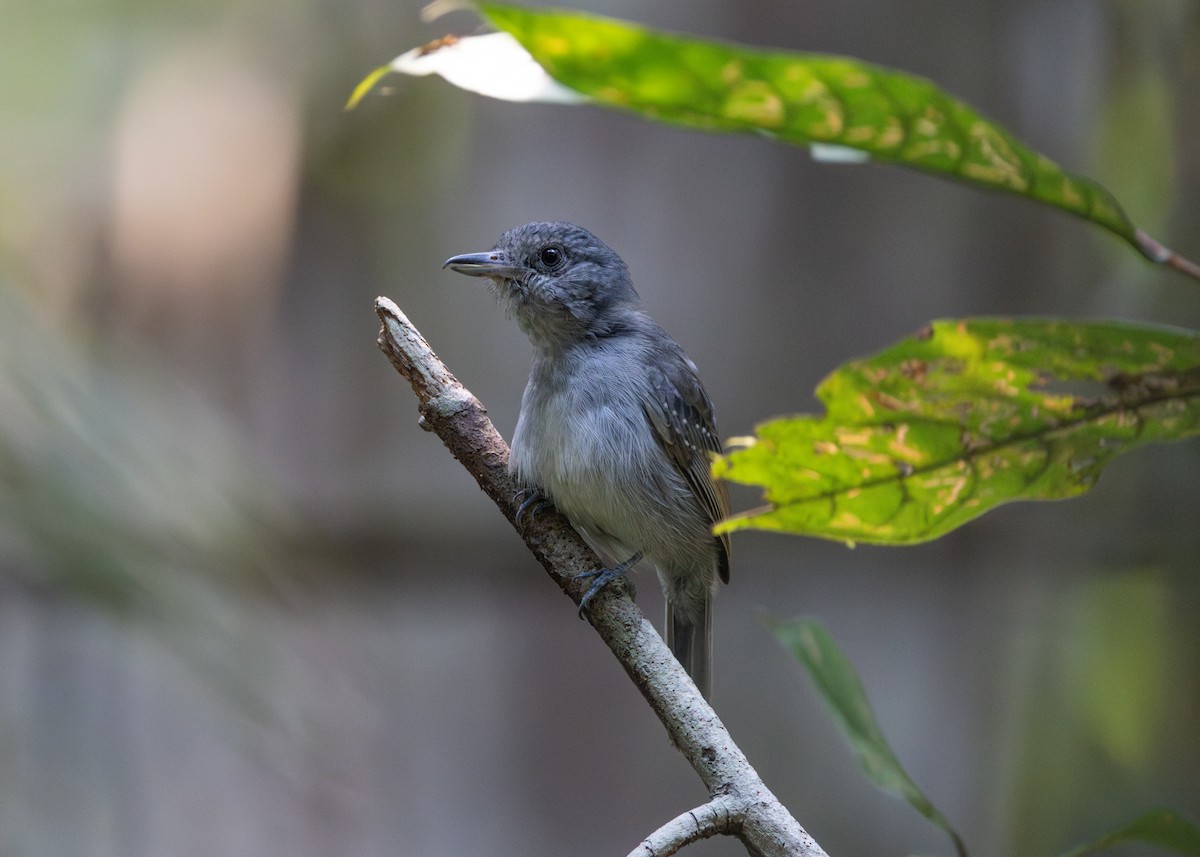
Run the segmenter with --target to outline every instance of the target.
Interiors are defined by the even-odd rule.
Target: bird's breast
[[[645,411],[654,393],[641,354],[603,352],[574,363],[535,365],[526,389],[512,447],[510,468],[523,486],[539,488],[575,526],[584,530],[598,547],[619,562],[638,551],[659,568],[711,568],[716,554],[708,520],[683,476],[665,452]]]
[[[576,524],[610,529],[648,503],[646,494],[670,489],[663,480],[671,480],[642,404],[650,389],[630,362],[600,359],[591,359],[581,372],[568,372],[562,365],[531,373],[513,442],[511,468],[524,484],[537,486]]]

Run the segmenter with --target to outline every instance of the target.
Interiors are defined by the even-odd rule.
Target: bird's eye
[[[543,248],[539,251],[538,258],[542,265],[548,269],[553,269],[559,267],[565,259],[565,255],[561,248],[557,246],[551,245]]]

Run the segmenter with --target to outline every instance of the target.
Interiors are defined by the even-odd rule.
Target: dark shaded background
[[[398,80],[347,115],[340,105],[369,69],[417,43],[477,26],[466,12],[423,26],[415,2],[8,0],[0,39],[0,852],[9,855],[622,855],[655,826],[706,797],[624,675],[472,481],[417,422],[411,393],[375,348],[374,296],[391,295],[511,435],[529,348],[479,284],[438,269],[449,254],[488,248],[503,229],[536,218],[570,218],[596,231],[627,259],[646,303],[699,363],[728,438],[775,414],[815,409],[811,389],[838,362],[882,347],[936,317],[991,314],[1121,317],[1200,328],[1200,286],[1144,264],[1114,239],[1066,215],[894,168],[828,166],[765,139],[694,134],[606,111],[490,102],[433,79]],[[867,785],[801,671],[768,637],[760,616],[817,616],[854,659],[897,754],[980,855],[1053,854],[1163,804],[1200,818],[1200,456],[1193,442],[1141,451],[1114,464],[1093,493],[1068,503],[1006,507],[930,546],[888,551],[749,533],[735,538],[733,581],[718,601],[715,706],[768,783],[831,854],[949,853],[949,843],[907,807]],[[931,77],[1058,161],[1111,187],[1142,227],[1195,260],[1200,254],[1200,6],[1188,0],[982,0],[596,3],[586,8],[669,28],[757,44],[849,54]],[[641,574],[640,601],[657,621],[657,584]],[[688,853],[743,853],[721,841]]]

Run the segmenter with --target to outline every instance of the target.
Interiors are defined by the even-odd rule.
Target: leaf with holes
[[[938,537],[1004,502],[1072,497],[1090,488],[1112,457],[1148,442],[1174,440],[1200,434],[1200,336],[1192,332],[1120,323],[1076,323],[1036,320],[944,320],[874,356],[846,364],[829,376],[816,391],[828,414],[777,419],[758,426],[754,437],[738,440],[740,447],[713,462],[716,477],[763,488],[766,505],[719,522],[717,532],[754,528],[878,544],[916,543]]]

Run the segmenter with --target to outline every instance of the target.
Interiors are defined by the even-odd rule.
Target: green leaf
[[[964,844],[949,822],[910,778],[884,738],[861,683],[852,665],[821,626],[810,621],[777,622],[769,619],[768,624],[777,638],[807,669],[835,720],[852,745],[866,774],[877,786],[902,798],[950,836],[960,857],[967,855]]]
[[[511,34],[556,81],[602,105],[634,111],[646,118],[700,129],[761,133],[797,145],[818,144],[861,151],[877,161],[904,165],[991,189],[1014,193],[1051,205],[1104,227],[1124,239],[1151,261],[1172,266],[1200,280],[1200,268],[1137,230],[1112,194],[1098,183],[1060,169],[1054,162],[1024,145],[1003,128],[923,78],[844,57],[763,49],[662,32],[614,19],[561,10],[533,10],[503,3],[482,3],[479,10],[492,25]]]
[[[1182,854],[1200,857],[1200,828],[1168,810],[1161,809],[1148,812],[1127,826],[1095,841],[1066,853],[1063,857],[1082,857],[1129,841],[1140,841]]]
[[[1070,323],[1047,320],[944,320],[876,355],[841,366],[817,388],[828,414],[777,419],[757,426],[755,437],[735,440],[746,445],[713,462],[716,477],[762,487],[768,505],[732,517],[717,525],[718,532],[755,528],[878,544],[911,544],[939,537],[999,504],[1019,499],[1063,499],[1089,490],[1112,457],[1149,442],[1179,439],[1200,433],[1200,336],[1192,332],[1120,323]]]

